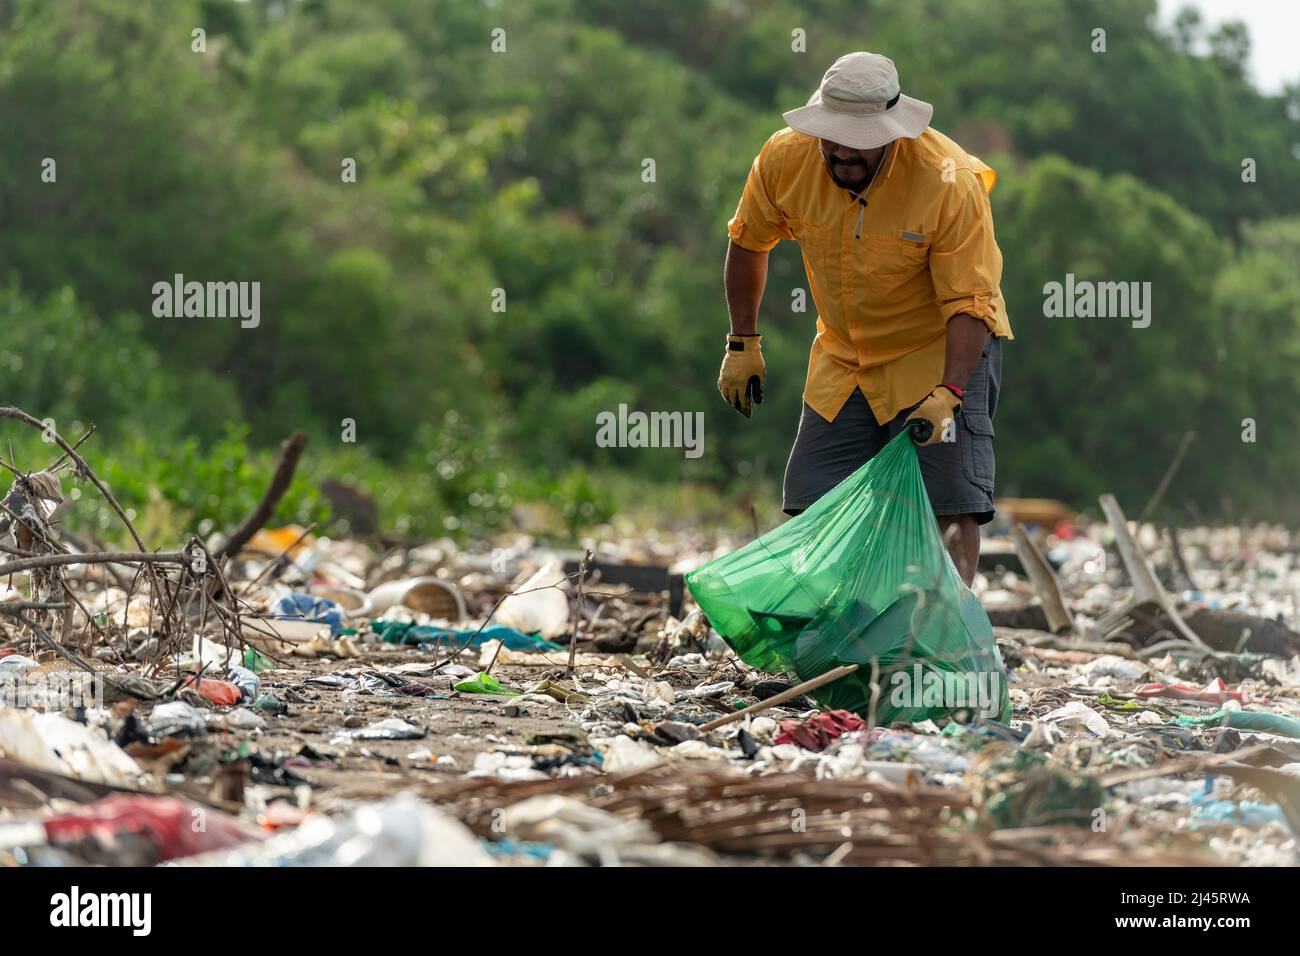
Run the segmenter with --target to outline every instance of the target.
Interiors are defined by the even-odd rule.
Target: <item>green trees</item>
[[[998,421],[1000,489],[1088,501],[1101,489],[1144,502],[1188,428],[1199,436],[1168,499],[1168,507],[1300,515],[1289,485],[1300,447],[1286,440],[1300,385],[1290,372],[1297,344],[1298,94],[1263,96],[1245,81],[1243,36],[1229,27],[1210,34],[1192,15],[1158,28],[1154,0],[869,0],[753,4],[544,0],[521,6],[434,0],[184,0],[8,0],[0,5],[0,302],[10,330],[0,355],[6,401],[103,425],[146,422],[157,443],[221,440],[232,421],[253,454],[299,426],[316,436],[311,453],[378,485],[384,468],[427,469],[453,414],[465,449],[482,440],[483,477],[462,488],[437,479],[390,500],[423,533],[443,517],[412,518],[419,507],[478,510],[484,527],[506,520],[482,505],[501,468],[542,497],[562,485],[603,515],[602,477],[610,471],[662,486],[700,480],[736,496],[779,476],[793,433],[815,314],[796,311],[792,292],[807,285],[795,246],[774,252],[763,316],[769,400],[750,422],[731,413],[713,391],[726,319],[720,286],[725,229],[754,153],[836,56],[854,47],[881,50],[897,60],[905,89],[936,104],[935,124],[1000,169],[993,201],[1016,342],[1009,350]],[[595,414],[618,406],[706,412],[704,457],[596,447]],[[260,281],[263,319],[256,330],[218,319],[155,319],[150,310],[152,284],[178,273],[203,281]],[[1092,281],[1151,282],[1152,325],[1043,316],[1044,285],[1068,274]],[[340,445],[342,421],[355,421],[358,446]],[[1240,440],[1251,417],[1257,441]]]

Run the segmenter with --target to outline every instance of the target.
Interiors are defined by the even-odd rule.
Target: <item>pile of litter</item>
[[[1300,859],[1300,621],[1300,539],[1278,529],[1185,529],[1173,543],[1103,502],[1107,522],[1015,529],[989,543],[973,593],[989,612],[1007,707],[934,708],[931,717],[873,705],[871,695],[839,708],[800,669],[769,662],[765,671],[739,658],[693,598],[683,576],[748,543],[690,535],[632,538],[569,554],[512,537],[467,550],[445,540],[387,549],[295,527],[248,526],[173,551],[114,552],[72,539],[59,527],[60,467],[16,478],[9,495],[0,608],[0,865],[502,865],[1205,864],[1295,865]]]

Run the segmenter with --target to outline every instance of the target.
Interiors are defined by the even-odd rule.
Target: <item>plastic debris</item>
[[[544,638],[555,638],[567,632],[569,621],[569,600],[562,586],[566,579],[559,561],[550,560],[502,602],[496,613],[496,619],[501,624],[527,634],[538,634]]]
[[[457,647],[463,645],[472,648],[478,648],[488,641],[500,641],[507,649],[521,651],[562,651],[562,646],[533,634],[526,634],[507,626],[493,625],[487,627],[461,630],[417,624],[409,621],[377,620],[371,622],[372,630],[381,636],[384,642],[419,645],[435,645],[439,643],[447,647]]]
[[[206,699],[217,706],[232,706],[238,703],[243,696],[239,687],[232,683],[211,678],[202,678],[196,679],[191,676],[184,681],[183,686],[194,689]]]
[[[628,819],[607,811],[591,807],[569,797],[558,795],[546,795],[523,800],[506,808],[503,817],[506,831],[522,839],[559,847],[588,862],[603,865],[637,864],[674,866],[715,865],[717,861],[713,854],[698,848],[664,845],[655,830],[642,820]]]
[[[1242,710],[1221,710],[1208,715],[1179,717],[1176,722],[1182,726],[1219,726],[1254,732],[1265,733],[1294,738],[1300,738],[1300,719],[1272,713]]]
[[[1094,659],[1083,667],[1083,672],[1091,682],[1101,677],[1109,677],[1119,681],[1130,682],[1139,680],[1146,671],[1145,667],[1137,662],[1113,655],[1103,655]]]
[[[183,865],[305,867],[373,867],[490,866],[494,863],[470,831],[456,819],[413,797],[404,795],[382,802],[366,805],[339,819],[320,815],[309,817],[293,832],[275,835],[263,842],[224,852],[202,854],[182,860]]]
[[[665,569],[702,571],[743,551],[748,538],[702,530],[599,542],[585,579],[575,654],[569,655],[577,555],[558,561],[519,535],[466,551],[450,540],[381,549],[361,541],[313,538],[287,562],[248,548],[223,563],[229,589],[207,593],[209,602],[238,596],[239,619],[200,611],[201,592],[184,591],[169,626],[140,573],[130,593],[93,565],[66,576],[69,591],[90,583],[92,625],[74,608],[70,633],[55,615],[53,636],[96,668],[93,676],[12,627],[0,640],[0,700],[22,688],[30,716],[45,708],[129,762],[113,787],[177,787],[236,809],[242,826],[295,839],[266,852],[259,839],[172,860],[285,866],[368,858],[398,864],[419,858],[422,823],[379,823],[368,800],[414,788],[468,826],[463,850],[445,858],[508,865],[786,863],[983,864],[1089,862],[1300,864],[1300,844],[1279,837],[1278,819],[1300,824],[1300,742],[1285,733],[1300,716],[1300,658],[1287,642],[1300,581],[1300,544],[1275,529],[1179,530],[1198,591],[1182,593],[1182,612],[1217,642],[1207,651],[1142,618],[1101,640],[1092,623],[1129,600],[1129,586],[1086,512],[1074,517],[1059,584],[1074,629],[1045,631],[1040,596],[1019,572],[984,561],[972,592],[990,609],[1001,670],[933,669],[924,656],[874,657],[876,629],[892,621],[934,641],[926,609],[962,614],[969,598],[933,600],[925,562],[889,604],[842,605],[846,621],[869,622],[854,653],[880,698],[871,716],[808,694],[773,704],[820,649],[804,626],[788,650],[796,666],[756,667],[717,635],[727,622],[699,607]],[[0,839],[26,851],[0,849],[0,865],[157,863],[159,843],[142,828],[51,844],[40,821],[102,793],[64,742],[40,741],[37,759],[0,750]],[[564,625],[555,642],[497,618],[511,591],[542,595]],[[820,577],[859,567],[866,582],[881,568],[847,557],[853,536],[805,543],[799,574]],[[78,674],[103,681],[82,700],[26,691]],[[1134,530],[1166,588],[1173,568],[1161,536]],[[799,623],[753,600],[765,635]],[[894,705],[896,680],[920,690],[917,707]],[[551,585],[528,591],[530,568],[549,564]],[[0,602],[35,599],[20,574]],[[562,796],[546,818],[527,800]],[[401,600],[376,611],[370,597],[398,591]],[[974,706],[948,706],[960,680]],[[855,505],[884,520],[891,508],[865,500]],[[798,832],[786,823],[793,806],[809,810]],[[515,820],[529,835],[502,827],[504,814],[522,805]],[[981,673],[1002,679],[1010,714],[995,682],[980,688]],[[309,618],[333,611],[340,610],[342,627]],[[602,578],[598,568],[618,566],[624,578]],[[617,821],[645,822],[624,838]],[[793,571],[798,550],[781,552]],[[899,533],[887,520],[876,535]]]
[[[1111,736],[1112,731],[1106,718],[1080,701],[1072,701],[1065,705],[1044,715],[1041,719],[1046,722],[1074,728],[1082,728],[1101,737]]]
[[[61,774],[84,781],[134,789],[142,783],[145,773],[137,763],[103,733],[54,713],[43,713],[0,707],[0,756],[29,767]]]
[[[307,622],[328,625],[333,636],[337,636],[343,627],[343,616],[342,609],[335,601],[305,593],[294,593],[282,596],[276,603],[274,616],[278,620]]]
[[[371,591],[367,598],[369,611],[374,616],[380,616],[397,607],[407,608],[432,617],[458,621],[464,617],[466,612],[464,600],[455,586],[436,577],[427,576],[385,582]]]
[[[203,734],[206,728],[206,719],[203,713],[184,701],[170,701],[155,706],[149,718],[151,731],[155,736],[165,737],[180,734]]]
[[[181,798],[140,794],[116,794],[70,812],[58,813],[31,824],[5,826],[0,822],[0,846],[75,846],[82,857],[93,862],[144,865],[179,859],[208,851],[247,845],[262,840],[263,834],[228,815]]]
[[[398,718],[389,718],[372,723],[364,728],[340,731],[338,737],[366,740],[393,740],[416,739],[425,737],[425,731]]]
[[[520,692],[507,688],[490,675],[480,672],[468,680],[462,681],[454,685],[453,689],[461,692],[470,693],[489,694],[501,696],[517,696]]]
[[[239,666],[232,666],[227,673],[227,681],[237,687],[240,692],[242,700],[249,702],[254,701],[259,695],[261,683],[260,678],[253,670]]]
[[[1198,688],[1176,683],[1165,684],[1157,683],[1144,684],[1133,690],[1137,696],[1145,698],[1165,697],[1180,700],[1194,700],[1221,704],[1231,701],[1246,703],[1250,698],[1243,690],[1229,690],[1221,678],[1215,678],[1202,688]]]
[[[663,760],[649,747],[624,735],[620,735],[608,740],[602,753],[602,769],[608,773],[625,773],[645,770],[658,766]]]
[[[1278,824],[1289,828],[1289,823],[1281,807],[1276,804],[1215,799],[1207,794],[1202,794],[1192,798],[1191,803],[1193,828],[1216,824],[1244,825],[1257,827]]]
[[[779,735],[775,739],[776,744],[792,743],[810,751],[821,752],[834,740],[845,734],[866,728],[865,722],[855,714],[841,710],[832,710],[815,715],[805,720],[789,719],[781,722]]]
[[[484,752],[476,755],[473,766],[467,776],[472,778],[489,777],[510,781],[520,781],[543,780],[548,778],[546,773],[536,768],[531,757],[523,755],[514,755],[497,752]]]

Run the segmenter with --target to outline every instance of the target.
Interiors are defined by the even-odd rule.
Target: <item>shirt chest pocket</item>
[[[892,285],[915,276],[927,268],[929,255],[929,244],[921,234],[915,234],[918,239],[906,239],[896,236],[867,236],[855,241],[861,243],[860,270],[868,284]]]

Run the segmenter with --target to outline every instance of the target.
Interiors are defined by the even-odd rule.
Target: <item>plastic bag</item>
[[[172,866],[300,867],[490,866],[495,865],[474,834],[454,817],[410,795],[403,794],[383,802],[366,804],[343,816],[333,817],[313,813],[296,829],[231,850],[213,852],[185,858]]]
[[[487,673],[479,672],[471,679],[460,682],[454,685],[453,690],[469,693],[478,693],[502,696],[520,696],[520,692],[508,688],[501,684]]]
[[[439,641],[450,646],[464,645],[477,648],[490,641],[500,641],[510,650],[542,652],[557,652],[563,650],[563,646],[532,634],[525,634],[513,628],[497,625],[462,630],[390,620],[372,620],[371,630],[380,636],[384,642],[411,645],[434,644]]]
[[[85,781],[132,789],[138,787],[145,776],[144,769],[102,731],[68,719],[57,713],[39,713],[22,709],[0,707],[0,756],[33,769],[55,773]]]
[[[1184,726],[1220,726],[1253,732],[1266,733],[1300,739],[1300,720],[1284,715],[1258,711],[1234,710],[1220,710],[1211,714],[1198,716],[1182,716],[1177,718],[1177,724]]]
[[[976,597],[964,584],[944,546],[923,484],[915,448],[906,430],[869,461],[803,513],[738,550],[686,574],[687,585],[714,628],[748,665],[769,672],[786,671],[805,681],[843,664],[859,663],[861,669],[809,693],[825,708],[850,710],[880,725],[976,714],[1004,721],[1012,714],[1003,669],[988,617]],[[873,708],[872,666],[878,690]]]
[[[495,616],[498,623],[527,634],[539,634],[544,638],[553,638],[566,633],[569,626],[569,600],[562,586],[566,578],[559,561],[552,560],[545,563],[539,570],[514,592],[502,601]]]

